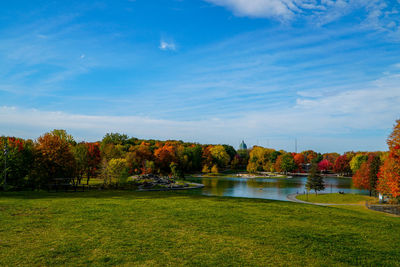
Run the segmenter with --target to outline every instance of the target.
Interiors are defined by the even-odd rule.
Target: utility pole
[[[297,154],[297,138],[295,138],[295,151]]]

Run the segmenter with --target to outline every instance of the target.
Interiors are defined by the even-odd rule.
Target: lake
[[[306,192],[305,185],[308,177],[278,178],[255,178],[225,177],[214,177],[210,178],[206,177],[191,177],[186,179],[192,182],[204,184],[204,188],[200,189],[196,189],[191,193],[213,196],[223,196],[238,197],[257,198],[279,200],[287,201],[286,196],[289,194],[302,193]],[[346,193],[368,194],[368,190],[360,190],[353,187],[351,178],[342,178],[329,177],[324,178],[326,190],[320,192],[331,193],[336,193],[339,191],[343,191]]]

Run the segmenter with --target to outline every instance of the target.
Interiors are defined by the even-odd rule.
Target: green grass
[[[308,193],[308,198],[307,200],[307,195],[299,195],[298,194],[297,199],[314,203],[324,203],[345,204],[365,204],[366,201],[372,201],[376,200],[376,198],[363,195],[355,194],[341,194],[337,193],[327,194],[320,194],[316,195],[312,193],[310,193],[309,195]]]
[[[192,195],[183,191],[166,192],[92,191],[81,193],[40,193],[36,192],[0,193],[0,266],[87,266],[116,266],[211,266],[302,266],[306,265],[323,266],[331,265],[338,266],[360,265],[369,266],[400,266],[400,248],[397,244],[400,238],[400,219],[381,213],[369,211],[363,207],[325,207],[286,202],[238,198],[223,198]]]

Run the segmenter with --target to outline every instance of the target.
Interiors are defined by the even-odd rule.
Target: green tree
[[[103,144],[101,145],[108,144],[112,144],[117,145],[117,144],[121,145],[125,145],[128,141],[128,137],[126,134],[112,133],[107,133],[103,138],[101,143]]]
[[[54,129],[51,133],[52,135],[57,136],[62,140],[67,142],[68,143],[74,145],[76,143],[72,135],[69,134],[65,131],[67,130],[59,129]]]
[[[296,169],[296,162],[295,164],[294,158],[291,153],[285,153],[287,154],[283,154],[281,160],[281,166],[280,166],[282,171],[286,174],[288,172],[292,171]]]
[[[33,154],[33,144],[31,140],[25,141],[23,139],[11,137],[0,137],[0,164],[7,162],[7,166],[5,170],[0,166],[0,184],[5,184],[4,175],[7,175],[6,182],[7,187],[20,188],[27,186],[29,182],[28,177],[30,171],[31,171],[34,159]],[[7,154],[4,153],[4,150],[7,150]]]
[[[127,163],[126,159],[112,159],[108,162],[109,184],[113,184],[114,183],[118,185],[123,184],[125,183],[128,177],[127,167]]]
[[[236,155],[237,153],[236,151],[232,146],[228,145],[223,145],[223,146],[225,150],[229,156],[230,157],[230,161],[232,161]]]
[[[307,180],[306,187],[309,190],[314,190],[315,192],[316,195],[317,193],[317,191],[321,191],[325,189],[324,181],[322,175],[321,177],[320,172],[316,163],[313,163],[310,170]]]
[[[378,174],[382,163],[379,155],[372,153],[368,156],[369,173],[370,191],[370,195],[374,194],[375,195],[376,194],[376,190],[378,178]]]
[[[171,162],[170,167],[172,175],[175,178],[182,178],[180,179],[184,178],[184,174],[182,170],[180,169],[178,164],[174,162]]]
[[[72,148],[72,151],[75,159],[76,165],[75,164],[76,169],[76,173],[78,181],[78,184],[80,184],[84,173],[85,173],[88,168],[88,153],[87,146],[83,143],[79,143]]]

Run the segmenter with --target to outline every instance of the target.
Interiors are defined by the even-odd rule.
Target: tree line
[[[8,151],[0,154],[1,163],[7,161],[7,167],[3,169],[2,184],[15,188],[44,188],[53,178],[73,177],[77,183],[88,183],[92,177],[101,177],[106,184],[123,183],[132,175],[152,173],[167,176],[182,178],[189,173],[217,173],[228,169],[240,171],[246,170],[250,173],[267,172],[292,173],[300,173],[309,172],[314,165],[316,170],[323,173],[335,173],[341,176],[353,176],[354,185],[359,188],[370,190],[371,194],[379,192],[396,197],[400,195],[400,119],[388,139],[389,152],[347,152],[341,155],[337,153],[318,153],[312,150],[307,150],[300,153],[294,153],[256,146],[248,150],[237,150],[229,145],[208,145],[172,140],[163,141],[157,140],[144,140],[117,133],[108,133],[99,142],[76,142],[73,137],[64,130],[54,130],[41,136],[35,141],[12,137],[0,137],[0,147]]]

